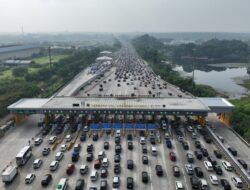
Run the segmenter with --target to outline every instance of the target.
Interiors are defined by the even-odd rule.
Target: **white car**
[[[67,135],[66,138],[66,142],[70,142],[72,139],[71,135]]]
[[[33,167],[34,169],[38,169],[41,165],[43,161],[40,159],[36,159],[33,163]]]
[[[43,139],[39,137],[40,138],[35,139],[34,143],[35,143],[36,146],[40,145],[43,141]]]
[[[81,165],[80,170],[81,175],[82,174],[86,174],[88,172],[88,168],[89,169],[87,165]]]
[[[232,171],[233,169],[232,164],[231,166],[230,162],[226,161],[222,161],[222,164],[224,168],[228,171]]]
[[[183,190],[183,187],[182,182],[178,181],[175,181],[175,184],[176,190]]]
[[[50,165],[50,171],[54,171],[58,168],[59,164],[59,162],[57,161],[52,161]]]
[[[185,168],[188,175],[193,175],[194,171],[193,172],[193,168],[191,164],[185,164]]]
[[[61,152],[65,152],[67,150],[67,146],[68,145],[64,144],[63,145],[62,144],[60,148]]]
[[[57,137],[55,136],[53,136],[49,138],[49,144],[54,144],[54,143],[57,139]]]
[[[58,161],[62,160],[62,159],[64,156],[63,152],[58,152],[55,157],[55,160]]]
[[[25,183],[28,184],[32,183],[36,176],[34,175],[36,174],[30,173],[26,176],[25,181]]]
[[[211,163],[212,162],[206,161],[204,161],[205,168],[209,171],[213,171],[213,167]]]
[[[231,178],[236,188],[237,187],[238,188],[242,188],[243,185],[242,180],[238,177],[233,177]]]
[[[209,178],[212,184],[214,185],[218,185],[219,183],[218,179],[216,175],[210,175]]]

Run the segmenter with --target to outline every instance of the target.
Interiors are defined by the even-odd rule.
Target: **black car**
[[[238,162],[242,165],[244,169],[247,169],[248,167],[247,163],[243,160],[242,159],[238,159]]]
[[[201,151],[203,156],[206,157],[209,155],[207,149],[203,148],[201,148],[200,151]]]
[[[202,160],[202,156],[203,158],[202,153],[200,150],[196,150],[195,152],[194,150],[194,153],[196,157],[198,160]]]
[[[121,145],[116,145],[115,148],[115,153],[117,154],[121,153]]]
[[[151,144],[153,145],[157,144],[156,143],[155,137],[151,137],[150,140]]]
[[[114,161],[115,163],[119,163],[120,161],[120,154],[116,154],[114,157]]]
[[[147,154],[147,146],[145,144],[142,148],[142,153]]]
[[[104,149],[107,150],[109,149],[109,142],[104,142]]]
[[[193,163],[194,162],[194,158],[193,154],[189,153],[186,154],[187,160],[189,163]]]
[[[157,177],[158,176],[163,176],[163,170],[161,165],[156,165],[155,167]]]
[[[83,190],[85,182],[84,179],[78,179],[76,182],[75,190]]]
[[[142,156],[142,163],[144,164],[148,164],[148,157],[146,156]]]
[[[195,143],[195,147],[199,149],[201,148],[201,144],[199,140],[198,142],[196,139]]]
[[[116,174],[120,174],[121,173],[121,169],[120,164],[115,164],[114,167],[114,173]]]
[[[115,144],[120,144],[121,140],[121,138],[117,136],[115,138]]]
[[[217,175],[222,175],[223,173],[223,172],[220,165],[213,165],[213,168]]]
[[[223,186],[224,190],[231,190],[231,186],[229,182],[225,179],[221,179],[220,181],[222,186]]]
[[[237,151],[232,147],[228,147],[229,152],[234,156],[237,156]]]
[[[173,175],[176,177],[180,177],[180,168],[177,166],[173,166],[172,171],[173,169]]]
[[[81,143],[82,142],[86,140],[86,133],[82,133],[84,134],[81,134],[80,139]]]
[[[207,143],[211,143],[212,141],[213,140],[209,137],[211,136],[206,135],[205,134],[204,139]]]
[[[48,186],[52,179],[52,175],[50,174],[46,174],[43,178],[41,182],[41,185],[44,186]]]
[[[127,189],[133,189],[134,186],[134,182],[132,177],[127,177]]]
[[[92,139],[94,140],[92,141],[97,141],[99,137],[98,134],[99,133],[94,133]]]
[[[89,153],[93,151],[93,144],[88,144],[87,147],[87,152]]]
[[[127,140],[132,141],[133,139],[133,138],[132,134],[127,134]]]
[[[130,140],[128,143],[128,148],[129,150],[133,150],[133,144]]]
[[[201,178],[202,176],[203,178],[203,172],[201,168],[199,167],[195,167],[194,169],[196,176]]]
[[[220,158],[218,159],[222,158],[222,154],[217,150],[214,150],[214,155],[215,153],[216,158]]]
[[[132,170],[134,168],[134,164],[133,160],[127,160],[127,168]]]
[[[197,177],[193,176],[191,177],[190,178],[190,182],[193,190],[194,189],[199,189],[200,187],[199,181],[200,183],[200,181]]]
[[[208,161],[210,161],[212,165],[216,165],[217,163],[217,162],[213,156],[209,156],[207,157]]]
[[[142,182],[144,183],[148,183],[149,179],[148,173],[145,171],[144,171],[141,173],[142,177]]]
[[[182,141],[182,145],[184,149],[185,150],[189,150],[189,147],[187,142],[186,141]]]
[[[108,186],[107,180],[101,180],[100,185],[100,190],[107,190]]]
[[[102,168],[104,169],[101,169],[101,178],[106,178],[108,174],[108,170],[106,168]]]
[[[93,153],[88,153],[86,158],[87,162],[89,162],[93,161]]]

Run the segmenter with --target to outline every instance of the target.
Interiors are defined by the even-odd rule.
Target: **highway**
[[[194,142],[195,140],[191,138],[191,134],[187,130],[184,117],[181,117],[181,122],[177,127],[184,131],[184,140],[189,144],[189,150],[184,150],[182,145],[177,139],[177,135],[174,129],[170,138],[173,145],[172,149],[167,148],[164,138],[164,131],[160,130],[161,142],[156,143],[157,156],[153,156],[150,151],[152,145],[147,137],[147,145],[149,162],[148,166],[142,163],[142,148],[139,141],[139,132],[137,132],[133,139],[133,150],[128,150],[126,134],[122,136],[121,141],[122,150],[121,155],[121,165],[122,169],[119,175],[121,180],[121,185],[119,189],[126,189],[126,177],[133,177],[135,184],[134,189],[156,190],[161,189],[175,190],[175,181],[181,181],[185,190],[191,190],[190,177],[186,172],[184,166],[187,162],[186,153],[189,152],[193,154],[196,149]],[[188,93],[184,92],[180,89],[162,80],[152,72],[152,70],[146,66],[145,62],[139,57],[133,49],[128,46],[115,53],[113,66],[105,73],[103,77],[97,78],[88,85],[76,92],[75,90],[85,81],[84,76],[89,74],[85,71],[81,72],[75,79],[57,94],[57,96],[65,96],[73,94],[78,97],[92,96],[111,97],[119,96],[138,97],[142,96],[157,97],[193,97]],[[0,182],[0,189],[12,190],[55,189],[57,184],[62,177],[68,178],[68,189],[74,189],[76,180],[80,178],[85,180],[85,185],[84,190],[94,186],[99,189],[100,185],[100,178],[95,182],[90,181],[90,173],[95,170],[93,165],[94,161],[90,162],[86,162],[86,152],[87,144],[92,143],[94,146],[94,157],[97,158],[98,152],[103,150],[103,143],[107,140],[110,144],[109,150],[105,150],[109,163],[107,180],[108,182],[108,189],[112,189],[112,180],[115,175],[114,173],[115,137],[110,135],[105,134],[96,141],[93,141],[91,136],[87,136],[86,141],[82,142],[76,137],[77,133],[65,132],[72,135],[76,139],[76,143],[81,143],[80,159],[75,164],[76,169],[70,177],[66,173],[67,164],[72,163],[71,158],[72,150],[64,152],[64,158],[60,161],[58,170],[51,172],[48,165],[53,161],[62,144],[70,144],[64,140],[59,144],[55,150],[50,152],[49,156],[42,156],[42,151],[44,147],[52,147],[48,142],[49,138],[56,133],[51,133],[43,138],[43,143],[39,146],[35,146],[32,140],[33,151],[33,155],[26,165],[19,169],[19,174],[12,184],[6,185]],[[0,140],[0,149],[1,153],[0,158],[0,167],[4,168],[11,160],[14,165],[15,156],[23,146],[27,145],[29,140],[37,134],[40,130],[37,125],[40,115],[29,116],[23,125],[16,127]],[[220,185],[212,185],[209,179],[209,175],[216,173],[207,171],[203,162],[208,159],[204,157],[202,160],[194,159],[193,167],[201,167],[210,190],[220,190],[224,188]],[[215,157],[213,151],[217,149],[213,143],[209,144],[205,142],[203,136],[199,133],[197,133],[201,146],[207,149],[209,154]],[[220,176],[216,176],[220,179],[227,179],[231,185],[231,189],[237,189],[231,180],[231,177],[237,176],[236,173],[226,171],[222,166],[223,174]],[[46,173],[51,173],[54,178],[48,187],[44,188],[41,185],[41,180]],[[36,177],[32,184],[26,185],[24,179],[28,173],[34,173]],[[141,180],[141,171],[147,171],[150,177],[149,184],[144,184]],[[246,162],[250,165],[248,155],[249,149],[245,148],[238,152]],[[218,126],[217,132],[226,138],[231,138],[231,132],[224,133],[224,129],[217,123],[214,124]],[[43,163],[40,169],[33,169],[33,161],[37,158],[43,159]],[[155,167],[158,164],[162,165],[164,173],[162,177],[156,176]],[[179,166],[181,171],[180,177],[173,177],[172,167],[175,165]],[[84,175],[80,174],[79,169],[82,164],[88,165],[89,169],[88,173]],[[133,170],[127,169],[127,159],[132,159],[136,165]],[[174,162],[169,159],[169,152],[172,151],[176,153],[177,160]],[[237,148],[240,147],[242,142],[237,140],[237,137],[234,137],[237,142]],[[224,159],[216,159],[219,166]],[[167,119],[169,121],[174,118],[168,115]],[[231,143],[228,139],[225,143]],[[62,134],[57,137],[63,138]]]

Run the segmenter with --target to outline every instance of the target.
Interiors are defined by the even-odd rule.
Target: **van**
[[[156,147],[152,146],[151,151],[151,152],[153,156],[157,156],[157,151]]]
[[[208,190],[208,185],[206,180],[204,179],[200,179],[200,186],[201,190]]]
[[[141,137],[140,139],[140,143],[141,145],[145,145],[146,144],[146,140],[145,137]]]
[[[56,161],[59,161],[63,158],[64,154],[62,152],[58,152],[55,157]]]
[[[97,181],[98,177],[98,175],[97,171],[93,171],[90,176],[91,181],[94,182],[92,181]]]
[[[42,160],[40,159],[36,159],[33,163],[33,167],[34,169],[38,169],[41,165],[42,164]]]
[[[235,186],[235,187],[240,188],[244,187],[243,186],[242,180],[238,177],[232,177],[232,180]]]
[[[109,165],[108,158],[103,158],[102,165],[104,167],[108,167]]]
[[[211,163],[212,162],[206,161],[204,161],[205,168],[209,171],[213,171],[213,167]]]
[[[59,164],[59,162],[57,161],[52,161],[50,165],[50,171],[54,171],[58,168]]]

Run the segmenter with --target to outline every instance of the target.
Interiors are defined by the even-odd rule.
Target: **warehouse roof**
[[[25,44],[23,45],[7,46],[8,47],[4,46],[6,47],[0,47],[0,54],[3,53],[12,52],[24,50],[30,49],[39,48],[39,44]]]

